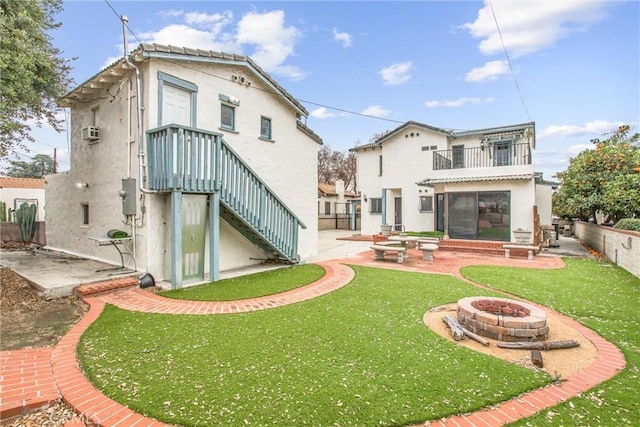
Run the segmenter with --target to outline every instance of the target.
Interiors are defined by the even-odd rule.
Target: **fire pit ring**
[[[482,336],[502,341],[517,342],[544,341],[548,336],[549,328],[547,324],[546,314],[542,309],[523,302],[500,298],[478,297],[467,297],[458,301],[457,315],[459,323],[470,331]]]

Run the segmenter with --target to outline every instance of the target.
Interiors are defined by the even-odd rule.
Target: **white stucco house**
[[[250,58],[238,55],[156,44],[142,44],[130,54],[102,70],[64,96],[58,103],[71,111],[71,167],[69,172],[47,176],[47,241],[49,247],[118,264],[120,255],[109,246],[99,246],[109,230],[122,230],[132,238],[123,242],[133,254],[138,271],[151,273],[156,280],[170,281],[173,287],[219,279],[219,272],[252,265],[270,258],[293,263],[317,253],[317,145],[323,142],[304,122],[309,113],[299,102]]]
[[[6,221],[13,217],[13,211],[19,208],[22,203],[34,204],[37,206],[36,215],[36,221],[44,221],[45,195],[45,181],[41,178],[20,178],[0,176],[0,202],[4,202],[5,209]]]
[[[339,179],[333,184],[323,183],[318,183],[318,199],[317,203],[318,209],[318,230],[339,229],[348,229],[355,230],[357,226],[354,214],[359,201],[359,195],[352,191],[345,190],[344,181]]]
[[[393,225],[397,230],[414,231],[444,231],[445,238],[456,239],[513,241],[512,229],[523,229],[533,231],[537,214],[551,219],[551,204],[542,202],[537,196],[537,186],[532,163],[532,154],[535,147],[535,122],[466,131],[454,131],[409,121],[371,143],[352,148],[356,152],[359,189],[362,195],[362,234],[378,234],[382,225]]]

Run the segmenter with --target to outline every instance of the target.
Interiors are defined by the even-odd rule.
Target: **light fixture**
[[[485,139],[483,139],[485,138],[481,139],[481,143],[480,147],[482,151],[484,151],[485,145]]]
[[[366,195],[365,196],[364,194],[363,199],[366,204],[367,200],[368,200]]]

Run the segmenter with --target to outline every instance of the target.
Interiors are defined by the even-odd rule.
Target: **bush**
[[[640,218],[635,219],[629,218],[625,218],[620,220],[615,224],[614,228],[623,230],[627,230],[636,231],[640,232]]]

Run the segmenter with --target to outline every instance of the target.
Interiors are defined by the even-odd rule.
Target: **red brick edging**
[[[331,292],[349,283],[356,274],[352,269],[336,261],[319,263],[328,272],[323,278],[307,286],[276,295],[232,302],[201,302],[170,300],[139,289],[134,289],[113,293],[103,293],[116,288],[128,287],[130,283],[119,283],[120,279],[99,284],[94,284],[78,290],[90,307],[83,319],[62,338],[55,348],[36,349],[0,352],[0,421],[46,406],[62,397],[78,413],[78,417],[66,423],[67,427],[88,423],[104,426],[160,426],[164,423],[145,417],[110,399],[95,388],[84,375],[77,360],[76,349],[82,334],[100,315],[107,302],[128,310],[178,314],[220,314],[245,312],[266,309],[303,301]],[[577,330],[593,343],[598,351],[598,358],[592,365],[570,376],[563,382],[529,392],[488,409],[421,424],[436,426],[498,426],[525,417],[574,397],[619,373],[627,364],[619,349],[576,321],[563,315],[558,315],[562,321]],[[372,265],[367,255],[360,260],[349,258],[345,263]],[[393,268],[417,271],[415,266],[394,264]]]

